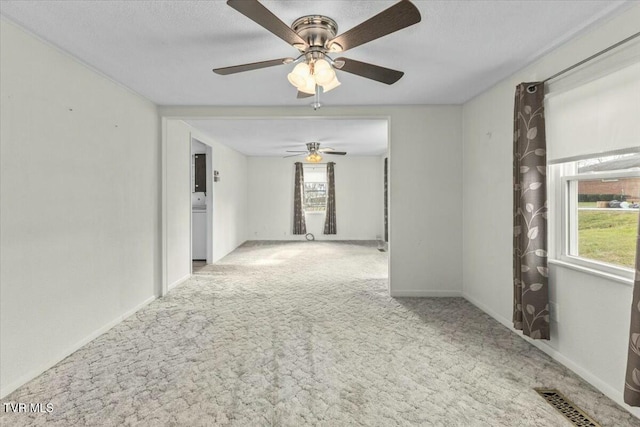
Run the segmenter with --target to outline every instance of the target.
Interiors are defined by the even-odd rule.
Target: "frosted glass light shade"
[[[317,59],[314,64],[314,77],[317,84],[321,86],[327,84],[332,81],[335,77],[335,72],[331,66],[326,60],[322,59]]]
[[[322,160],[322,156],[319,154],[315,152],[310,154],[306,157],[306,159],[307,161],[313,163],[317,163],[321,161]]]
[[[305,77],[305,82],[303,86],[298,87],[298,91],[309,94],[315,94],[316,83],[314,79],[310,76]]]
[[[324,59],[317,59],[314,63],[314,73],[316,73],[319,71],[328,69],[332,68],[328,61]]]
[[[298,64],[294,67],[291,73],[287,76],[290,83],[294,86],[299,89],[307,84],[307,81],[310,77],[310,68],[308,64],[303,62]]]
[[[315,95],[317,86],[323,86],[323,92],[327,92],[341,85],[336,76],[335,71],[329,62],[324,59],[318,59],[313,63],[313,67],[308,64],[304,62],[297,64],[291,72],[287,76],[289,82],[301,92],[311,95]],[[313,68],[313,74],[310,73]]]
[[[334,72],[334,77],[331,81],[324,85],[322,85],[323,89],[323,92],[327,92],[337,87],[341,84],[338,80]]]

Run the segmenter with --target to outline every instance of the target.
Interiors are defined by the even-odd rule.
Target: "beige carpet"
[[[387,254],[379,252],[375,244],[315,242],[271,243],[247,243],[216,265],[203,267],[195,277],[109,331],[6,398],[2,402],[40,402],[53,404],[53,413],[27,414],[0,413],[0,425],[192,426],[354,426],[566,426],[571,425],[533,391],[533,387],[556,387],[605,426],[637,426],[640,422],[577,377],[464,300],[457,298],[425,299],[392,299],[387,294]]]

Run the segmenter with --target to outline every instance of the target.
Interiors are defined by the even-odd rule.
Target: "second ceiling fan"
[[[302,98],[317,95],[321,88],[324,93],[340,85],[334,70],[339,70],[391,85],[404,76],[403,72],[342,57],[332,59],[328,53],[339,53],[379,38],[420,22],[421,16],[417,8],[408,0],[402,0],[346,32],[336,36],[338,28],[336,21],[323,15],[307,15],[296,19],[290,27],[283,22],[257,0],[228,0],[227,4],[296,48],[301,53],[295,58],[290,57],[213,69],[216,74],[225,75],[286,64],[297,64],[288,76],[289,82],[298,89],[298,98]]]
[[[310,142],[306,144],[307,150],[287,150],[287,152],[292,153],[299,153],[285,156],[283,158],[307,155],[306,160],[312,163],[319,163],[322,159],[322,154],[337,155],[346,155],[347,153],[343,151],[337,151],[332,148],[320,148],[320,142]]]

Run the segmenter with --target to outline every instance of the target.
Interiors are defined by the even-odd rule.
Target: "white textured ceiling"
[[[320,142],[322,148],[330,147],[338,151],[346,151],[349,156],[380,155],[386,152],[388,134],[387,121],[382,119],[332,119],[312,118],[272,119],[207,119],[191,120],[185,121],[216,141],[228,146],[248,156],[283,156],[295,153],[286,153],[287,150],[306,150],[305,142]]]
[[[160,105],[279,106],[308,106],[310,99],[298,100],[286,77],[292,65],[285,65],[226,76],[217,75],[210,71],[214,68],[298,55],[295,49],[219,0],[190,1],[184,0],[125,1],[105,0],[16,1],[0,0],[1,14],[108,76]],[[390,86],[338,71],[342,86],[321,97],[324,105],[368,105],[459,104],[471,98],[596,22],[620,11],[630,2],[605,0],[533,0],[414,1],[423,17],[421,23],[345,52],[346,57],[404,71],[405,75],[398,83]],[[303,149],[306,142],[316,141],[352,155],[383,154],[387,144],[387,123],[383,120],[338,120],[299,118],[274,120],[191,120],[190,124],[216,140],[247,155],[280,156],[287,150]],[[263,4],[287,24],[305,14],[324,14],[336,20],[341,33],[394,4],[394,0],[325,1],[263,0]]]
[[[227,76],[213,75],[212,68],[292,56],[298,51],[219,0],[199,1],[91,1],[15,1],[1,0],[0,7],[1,14],[160,105],[307,105],[310,100],[297,100],[285,76],[292,66],[286,65]],[[600,19],[607,17],[624,7],[625,1],[554,0],[486,1],[414,1],[423,16],[421,23],[345,52],[346,57],[405,71],[405,76],[395,85],[390,86],[342,72],[338,73],[343,85],[322,97],[325,105],[459,104],[471,98]],[[324,14],[337,20],[340,34],[393,4],[394,0],[360,1],[286,1],[264,0],[264,5],[288,24],[301,15]]]

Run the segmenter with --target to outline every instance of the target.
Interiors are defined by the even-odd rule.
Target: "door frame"
[[[369,115],[355,114],[340,114],[339,110],[328,114],[324,114],[328,109],[317,111],[315,116],[309,115],[308,111],[295,108],[296,114],[251,114],[254,109],[238,108],[222,108],[212,107],[217,113],[211,113],[180,115],[161,115],[161,143],[162,147],[161,172],[162,191],[161,204],[161,273],[160,297],[165,296],[168,292],[168,222],[167,218],[169,202],[167,188],[168,155],[167,124],[170,120],[183,121],[203,119],[220,120],[285,119],[324,120],[330,119],[361,120],[379,119],[387,121],[387,153],[383,156],[388,158],[388,225],[389,241],[387,245],[388,281],[387,291],[391,294],[392,286],[391,282],[392,235],[392,206],[393,202],[392,191],[392,143],[391,134],[392,118],[390,114],[373,114]],[[209,138],[187,124],[191,130],[188,145],[191,154],[191,140],[195,139],[211,148],[205,141]],[[207,210],[208,244],[213,226],[213,209]],[[207,244],[207,263],[211,263],[212,249],[212,238],[211,245]],[[212,189],[210,193],[213,197],[213,182],[210,186],[208,181],[207,187]],[[188,183],[190,192],[191,175],[189,166],[189,174]],[[192,219],[190,214],[189,221],[189,229],[191,233]],[[192,263],[191,248],[191,243],[189,247],[189,259]],[[212,179],[213,167],[207,177]],[[380,225],[384,234],[384,222]],[[244,110],[242,114],[236,114],[240,110]],[[207,158],[212,160],[212,156],[208,154]],[[192,264],[189,268],[192,275]],[[191,242],[191,235],[188,240]]]

